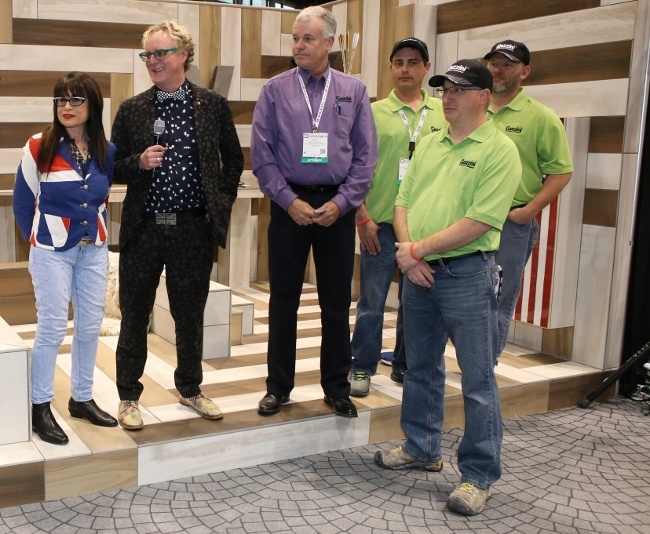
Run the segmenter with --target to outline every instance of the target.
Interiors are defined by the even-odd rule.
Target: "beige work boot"
[[[207,419],[213,420],[222,419],[223,414],[217,405],[212,400],[208,398],[202,393],[195,396],[187,398],[180,396],[179,401],[181,404],[194,409],[198,414]]]

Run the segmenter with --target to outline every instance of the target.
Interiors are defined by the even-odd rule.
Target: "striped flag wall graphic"
[[[535,245],[523,275],[522,289],[515,310],[514,319],[520,321],[547,328],[549,324],[549,315],[551,303],[551,292],[553,275],[559,199],[556,199],[536,216],[540,228],[539,240]]]

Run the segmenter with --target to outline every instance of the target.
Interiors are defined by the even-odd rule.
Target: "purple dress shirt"
[[[331,199],[340,209],[342,215],[359,206],[367,195],[377,158],[377,138],[367,90],[363,82],[328,67],[322,78],[316,79],[299,67],[272,78],[264,85],[254,111],[251,142],[251,158],[253,170],[263,193],[286,210],[296,196],[287,182],[302,185],[339,185],[338,193]],[[331,72],[331,80],[318,131],[328,134],[328,162],[324,164],[312,163],[301,163],[303,142],[303,134],[312,131],[312,117],[307,106],[298,78],[300,74],[305,84],[315,119],[318,112],[326,80]]]

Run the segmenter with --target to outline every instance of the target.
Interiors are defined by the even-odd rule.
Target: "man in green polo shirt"
[[[521,162],[515,145],[486,118],[493,80],[490,72],[480,61],[460,60],[449,67],[445,74],[432,77],[429,85],[440,88],[447,128],[424,139],[418,148],[404,178],[396,201],[394,215],[398,264],[405,277],[402,299],[404,311],[404,336],[409,365],[404,380],[401,423],[406,439],[402,446],[375,454],[375,463],[386,469],[418,468],[434,472],[442,470],[441,445],[445,392],[445,354],[447,340],[451,339],[462,375],[462,392],[464,401],[465,429],[458,451],[458,464],[461,480],[448,499],[447,508],[464,515],[475,515],[482,511],[495,483],[501,476],[500,448],[503,436],[499,394],[494,372],[494,360],[497,349],[497,303],[498,273],[494,252],[499,248],[500,232],[521,177]]]
[[[539,226],[535,216],[556,198],[571,178],[573,170],[571,154],[564,126],[553,111],[527,95],[520,83],[530,75],[530,53],[525,44],[510,39],[495,44],[485,58],[494,79],[494,89],[488,114],[495,126],[514,141],[519,151],[523,168],[522,179],[513,200],[511,211],[502,231],[501,242],[497,256],[497,263],[502,267],[503,281],[499,303],[499,347],[497,358],[506,345],[510,324],[520,292],[523,272],[539,233]]]
[[[356,223],[361,246],[360,296],[357,306],[354,332],[351,343],[353,359],[349,378],[352,396],[361,397],[368,395],[371,376],[375,374],[381,355],[385,303],[396,269],[393,222],[393,210],[402,177],[416,148],[424,137],[447,126],[441,101],[430,96],[421,86],[430,66],[427,44],[413,36],[396,42],[391,53],[389,66],[394,88],[387,98],[375,102],[371,106],[377,132],[379,156],[368,195],[356,214]],[[393,354],[391,379],[401,383],[406,366],[403,338],[402,308],[400,303],[398,307],[395,347]],[[401,293],[402,279],[400,274],[398,299]]]

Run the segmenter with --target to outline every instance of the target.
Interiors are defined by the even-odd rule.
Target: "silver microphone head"
[[[154,135],[158,136],[164,133],[165,127],[165,121],[164,121],[160,119],[156,119],[153,125],[153,129]]]

